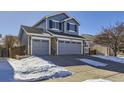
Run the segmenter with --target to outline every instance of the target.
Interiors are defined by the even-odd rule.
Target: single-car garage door
[[[81,54],[81,42],[77,41],[69,41],[59,40],[58,43],[58,55],[67,54]]]
[[[38,39],[33,39],[32,42],[32,55],[38,56],[45,55],[49,55],[49,40],[44,40],[40,39],[42,40]]]

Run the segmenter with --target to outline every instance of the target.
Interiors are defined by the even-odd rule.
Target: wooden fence
[[[25,46],[20,46],[18,47],[14,47],[9,49],[9,57],[14,58],[16,58],[16,55],[21,55],[19,56],[24,55],[26,54],[26,50]]]

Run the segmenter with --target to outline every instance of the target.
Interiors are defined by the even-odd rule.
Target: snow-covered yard
[[[120,57],[108,56],[97,55],[93,55],[93,57],[103,58],[101,59],[103,59],[112,61],[120,63],[124,63],[124,57]]]
[[[17,80],[33,81],[40,80],[50,79],[54,78],[63,77],[67,76],[72,75],[72,72],[71,72],[67,70],[62,67],[56,65],[51,62],[50,62],[38,57],[30,56],[32,57],[25,58],[20,60],[12,59],[8,59],[9,64],[11,65],[14,71],[14,79]]]
[[[104,79],[90,79],[83,81],[84,82],[112,82],[112,81]]]

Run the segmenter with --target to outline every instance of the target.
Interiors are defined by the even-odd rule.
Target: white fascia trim
[[[80,25],[80,23],[75,17],[72,17],[68,18],[62,21],[63,23],[63,21],[67,21],[73,19]]]
[[[79,38],[67,36],[55,35],[53,35],[59,38],[63,38],[67,39],[65,38],[70,39],[74,39],[81,40],[85,40],[83,38]]]
[[[78,42],[82,42],[84,40],[81,40],[69,39],[58,38],[58,40],[68,41],[72,41],[73,43],[73,41]]]
[[[47,18],[45,17],[43,17],[43,18],[33,25],[34,26],[35,26],[45,19]]]
[[[57,30],[58,31],[60,29],[52,28],[48,28],[51,30]]]
[[[52,20],[54,22],[61,22],[53,19],[49,19]]]
[[[47,29],[47,19],[45,19],[46,21],[46,31]]]
[[[83,49],[83,40],[81,43],[81,53],[82,55],[84,50]]]
[[[29,53],[30,49],[29,51],[29,45],[30,39],[28,35],[28,54],[30,54],[30,51]]]
[[[34,36],[32,35],[36,36],[47,37],[52,37],[48,34],[45,35],[45,33],[43,34],[38,34],[32,33],[28,33],[28,35],[30,35]]]
[[[27,33],[27,32],[22,26],[22,28],[27,35],[29,35],[29,33]]]
[[[51,39],[46,37],[47,38],[43,37],[39,37],[33,36],[31,38],[31,56],[32,54],[32,46],[33,42],[32,44],[33,39],[37,39],[44,40],[48,40],[49,42],[49,55],[51,55]]]
[[[53,13],[49,15],[45,16],[46,18],[51,17],[56,15],[63,14],[63,13],[67,16],[70,17],[66,12],[55,12],[57,13]]]

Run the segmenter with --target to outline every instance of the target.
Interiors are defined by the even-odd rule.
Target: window
[[[49,20],[49,28],[52,28],[61,30],[62,26],[61,27],[62,24],[60,22],[52,20]]]
[[[64,41],[60,40],[59,39],[59,43],[64,43]]]
[[[32,41],[39,42],[41,41],[37,39],[33,39],[34,40]]]
[[[65,41],[65,43],[70,43],[70,41]]]
[[[77,25],[69,23],[67,23],[67,30],[72,31],[73,31],[77,32],[78,28],[77,29]]]
[[[77,42],[77,44],[81,44],[81,42]]]
[[[48,42],[48,40],[42,40],[42,42]]]
[[[72,42],[70,43],[75,44],[77,42]]]

